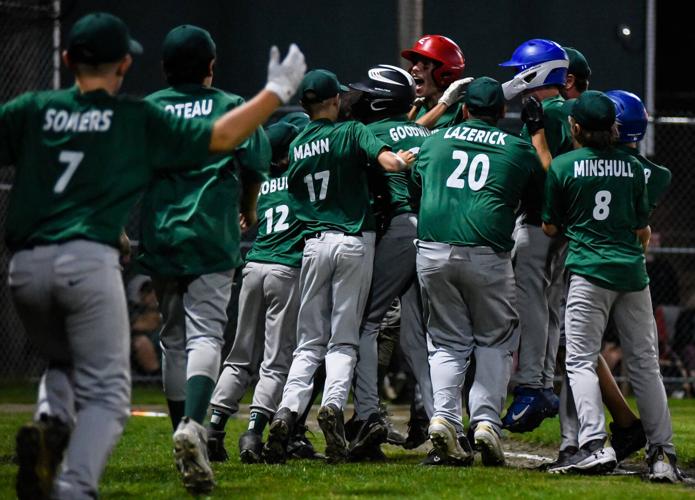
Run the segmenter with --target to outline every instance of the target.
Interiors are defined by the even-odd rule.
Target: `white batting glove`
[[[466,77],[452,82],[442,95],[438,102],[444,104],[448,107],[450,107],[454,104],[462,99],[465,94],[467,85],[475,79],[471,77]]]
[[[304,56],[296,44],[292,43],[286,57],[280,63],[280,52],[277,46],[272,46],[270,50],[270,57],[268,65],[268,79],[265,89],[275,93],[285,105],[296,91],[300,84],[306,71],[306,65]]]

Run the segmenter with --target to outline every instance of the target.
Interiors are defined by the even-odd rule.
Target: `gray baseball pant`
[[[356,378],[354,393],[354,407],[358,419],[365,420],[371,414],[379,411],[378,376],[378,345],[377,341],[380,325],[388,310],[396,297],[401,297],[401,346],[407,361],[421,390],[425,410],[431,418],[433,407],[432,392],[427,355],[427,346],[415,266],[416,249],[413,242],[417,235],[417,217],[409,212],[394,217],[386,232],[376,247],[371,288],[360,333],[359,356],[355,370]]]
[[[619,292],[599,287],[580,275],[571,275],[565,322],[566,348],[566,368],[572,391],[579,421],[578,441],[580,446],[596,439],[606,439],[604,410],[596,370],[596,366],[603,336],[611,309],[620,340],[628,375],[637,400],[637,404],[649,446],[662,446],[668,453],[673,453],[671,420],[658,361],[658,341],[648,286],[637,292]]]
[[[458,432],[463,432],[461,402],[461,393],[471,354],[475,353],[477,367],[474,382],[469,394],[471,429],[482,421],[490,422],[499,433],[501,426],[500,414],[505,401],[512,363],[512,354],[518,347],[518,320],[514,306],[515,296],[514,276],[509,252],[498,253],[488,247],[466,247],[433,242],[417,241],[417,270],[422,292],[425,323],[427,328],[430,370],[434,396],[434,416],[444,417],[455,426]]]
[[[200,374],[216,381],[219,373],[224,330],[227,322],[226,310],[231,296],[234,270],[228,271],[206,274],[188,279],[181,277],[153,277],[153,284],[158,298],[163,319],[163,325],[160,332],[160,339],[163,360],[162,369],[164,392],[167,399],[175,401],[185,401],[186,380]]]
[[[565,289],[563,278],[566,247],[545,235],[541,227],[523,223],[518,219],[515,231],[515,246],[513,251],[515,264],[514,269],[516,280],[520,336],[518,358],[518,370],[514,378],[517,385],[540,389],[553,387],[554,372],[560,335],[560,308]]]
[[[96,498],[98,490],[98,484],[112,449],[120,437],[130,410],[130,330],[118,252],[115,248],[93,241],[75,240],[60,244],[40,246],[17,252],[10,262],[9,283],[15,305],[29,337],[50,364],[40,381],[36,419],[43,413],[54,416],[73,428],[61,471],[55,482],[53,494],[56,498]]]
[[[240,293],[237,329],[233,345],[224,363],[211,400],[212,406],[230,415],[237,412],[239,403],[255,374],[259,372],[259,379],[254,391],[251,408],[263,411],[268,417],[272,417],[278,408],[296,344],[297,317],[299,306],[299,283],[300,269],[274,263],[248,262],[242,271],[243,279]]]
[[[346,404],[356,361],[360,327],[371,283],[375,236],[373,232],[367,232],[362,236],[346,235],[338,231],[327,231],[306,240],[300,277],[301,300],[298,317],[297,344],[280,405],[300,414],[305,411],[312,393],[314,372],[325,358],[326,368],[326,381],[324,386],[322,406],[332,404],[342,409]]]

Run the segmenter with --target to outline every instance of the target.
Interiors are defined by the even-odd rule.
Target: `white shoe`
[[[480,451],[483,464],[487,466],[497,466],[505,464],[505,459],[501,441],[496,431],[490,423],[484,421],[477,424],[474,434],[474,438],[475,448]]]
[[[459,442],[455,427],[444,418],[440,417],[433,417],[430,421],[428,432],[430,438],[438,456],[451,458],[460,461],[468,462],[473,456],[471,452],[464,449]]]
[[[183,417],[173,436],[175,463],[182,476],[184,487],[193,495],[210,493],[215,485],[207,453],[207,433],[204,427],[188,417]]]

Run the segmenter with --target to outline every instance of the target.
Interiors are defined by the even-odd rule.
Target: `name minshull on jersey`
[[[506,145],[505,138],[509,135],[498,130],[484,130],[468,127],[459,127],[450,128],[445,132],[444,137],[446,139],[455,139],[464,140],[469,142],[486,143],[492,145]]]
[[[574,161],[574,177],[597,176],[634,177],[633,171],[630,162],[622,160],[596,159],[588,159],[586,160],[578,160]]]
[[[329,138],[326,138],[299,145],[294,147],[293,151],[295,160],[302,159],[329,152],[330,146]]]

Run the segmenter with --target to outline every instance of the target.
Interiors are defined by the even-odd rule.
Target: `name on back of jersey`
[[[326,153],[330,151],[330,143],[329,138],[325,138],[296,146],[293,149],[294,160],[303,159],[313,157],[313,156]]]
[[[65,110],[57,110],[49,107],[45,112],[43,130],[57,132],[104,132],[109,130],[113,114],[113,110],[109,109],[95,109],[83,112],[69,112]]]
[[[618,177],[634,177],[633,171],[630,162],[622,160],[596,159],[588,159],[584,160],[574,160],[574,177],[596,176],[603,177],[607,177],[611,176]]]
[[[494,145],[506,145],[505,138],[509,135],[498,130],[482,130],[474,128],[462,126],[449,128],[444,135],[444,139],[457,139],[470,142],[483,143]]]
[[[207,116],[212,112],[213,104],[213,99],[203,99],[189,102],[173,104],[169,104],[164,107],[165,110],[174,114],[177,116],[185,118],[193,118],[199,116]]]
[[[397,126],[389,129],[389,136],[395,143],[407,137],[427,137],[431,134],[429,130],[421,127],[408,125],[404,125],[402,126]]]
[[[287,190],[287,177],[283,176],[278,178],[272,178],[266,181],[261,184],[260,194],[265,195],[269,193],[273,193],[277,191]]]

